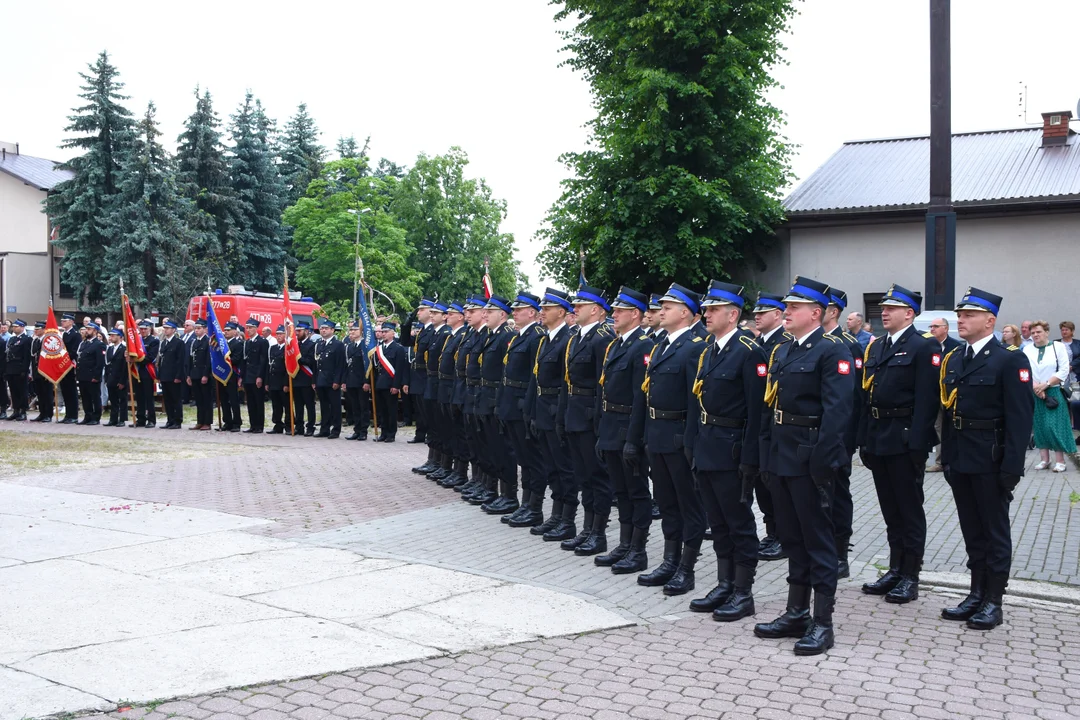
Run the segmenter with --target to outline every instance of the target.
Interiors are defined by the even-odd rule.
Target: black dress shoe
[[[333,432],[328,435],[328,439],[337,439],[340,437],[340,433],[337,433]]]
[[[682,545],[680,541],[665,539],[663,561],[656,569],[649,573],[640,575],[637,579],[637,584],[648,587],[662,586],[668,583],[677,571],[681,557]],[[612,567],[618,567],[619,563]]]
[[[304,436],[307,437],[311,437],[315,435],[315,433],[313,429],[309,429],[304,432]]]
[[[234,427],[229,428],[229,432],[240,432],[240,426],[238,425]]]
[[[573,521],[566,518],[562,518],[556,523],[554,527],[542,536],[543,540],[549,542],[553,542],[573,539],[577,534],[577,529]]]
[[[242,431],[245,433],[256,434],[261,434],[264,432],[263,429],[249,428]]]
[[[268,434],[284,434],[284,428],[278,428],[276,427],[271,430],[266,433]]]
[[[37,420],[39,422],[48,423],[52,422],[52,417],[48,416],[45,416]],[[122,423],[118,423],[118,426],[122,425]]]
[[[784,614],[769,623],[760,623],[754,626],[754,635],[760,638],[775,639],[793,637],[804,637],[811,623],[811,616],[809,611],[811,590],[810,586],[789,585],[787,607]]]
[[[422,444],[426,443],[426,439],[418,437],[415,437],[407,441],[407,444]]]
[[[73,417],[65,417],[65,419],[61,421],[60,420],[61,424],[78,424],[78,419]]]
[[[381,442],[387,443],[391,443],[395,442],[396,438],[395,436],[390,436],[392,437],[384,438]]]
[[[97,426],[101,424],[99,420],[94,420],[89,422],[85,424],[92,426]]]
[[[773,536],[766,536],[759,545],[758,554],[759,561],[768,561],[781,560],[787,558],[787,554],[783,549],[779,540]]]

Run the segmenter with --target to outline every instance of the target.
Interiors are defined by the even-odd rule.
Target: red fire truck
[[[260,328],[268,326],[274,330],[284,322],[283,311],[283,296],[279,294],[248,291],[241,286],[230,286],[227,293],[219,289],[209,296],[218,321],[223,325],[234,316],[242,327],[249,318],[255,317],[260,323]],[[316,327],[315,319],[321,307],[310,297],[303,297],[298,293],[290,293],[290,305],[294,321],[298,323],[305,322]],[[186,319],[193,320],[207,317],[206,305],[208,296],[202,295],[194,297],[190,300]]]

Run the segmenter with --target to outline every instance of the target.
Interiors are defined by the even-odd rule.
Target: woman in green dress
[[[1034,425],[1035,446],[1040,449],[1041,461],[1035,467],[1036,471],[1050,467],[1050,451],[1055,450],[1054,472],[1065,472],[1064,452],[1075,453],[1077,448],[1071,425],[1069,410],[1069,399],[1062,394],[1061,386],[1070,374],[1069,354],[1067,348],[1060,342],[1049,342],[1049,323],[1039,320],[1032,323],[1031,334],[1032,343],[1023,349],[1030,362],[1035,406]]]

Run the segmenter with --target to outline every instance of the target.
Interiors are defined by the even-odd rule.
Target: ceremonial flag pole
[[[362,326],[363,357],[368,361],[368,369],[366,375],[368,379],[369,393],[372,406],[372,417],[375,434],[379,434],[378,426],[377,409],[375,401],[374,352],[376,343],[374,334],[373,321],[365,293],[368,289],[363,278],[364,273],[362,261],[359,265],[360,281],[360,290],[357,297],[359,308],[358,318]],[[372,306],[374,297],[372,293]]]
[[[298,341],[295,335],[294,321],[291,311],[291,301],[289,295],[287,264],[284,266],[283,315],[286,332],[286,344],[284,352],[288,382],[289,396],[288,409],[290,429],[290,435],[295,436],[296,432],[294,412],[294,393],[293,380],[300,369],[299,359],[300,353]]]
[[[220,397],[220,386],[228,383],[232,375],[231,353],[218,319],[214,310],[208,281],[206,300],[206,311],[207,333],[209,340],[209,352],[211,367],[211,374],[217,382],[215,384],[215,390],[219,427],[223,427],[222,411]]]
[[[489,271],[489,258],[485,257],[483,265],[484,269],[484,273],[482,281],[484,293],[485,293],[485,299],[490,299],[493,294],[493,286]]]
[[[120,282],[120,290],[122,298],[122,309],[124,317],[125,337],[127,344],[129,399],[129,407],[130,417],[135,419],[137,415],[133,384],[137,374],[133,367],[133,362],[139,362],[145,359],[145,349],[138,331],[130,305],[128,297],[124,290],[123,281],[121,277]],[[136,426],[133,421],[132,426]]]
[[[53,384],[55,420],[59,421],[59,397],[58,384],[74,367],[72,359],[68,354],[59,330],[52,307],[50,302],[45,330],[42,340],[38,363],[38,373]]]

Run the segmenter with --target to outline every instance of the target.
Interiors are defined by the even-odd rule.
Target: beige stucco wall
[[[18,317],[30,322],[45,319],[48,307],[51,261],[46,254],[7,254],[2,256],[3,278],[3,292],[0,298],[0,309],[4,319],[12,320]],[[7,307],[16,307],[16,312],[7,312]]]
[[[47,217],[42,211],[42,202],[47,194],[5,173],[0,172],[0,252],[42,253],[47,251],[48,239],[48,228]]]

